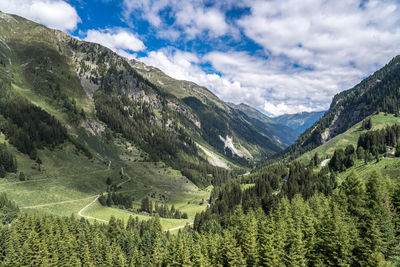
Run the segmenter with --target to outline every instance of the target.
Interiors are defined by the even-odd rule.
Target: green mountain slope
[[[192,221],[195,212],[206,208],[205,200],[209,194],[204,188],[213,183],[219,183],[231,175],[227,170],[210,165],[182,124],[178,113],[168,108],[168,101],[174,101],[183,106],[180,101],[164,92],[137,73],[126,60],[100,45],[82,42],[56,30],[52,30],[17,16],[0,13],[0,143],[7,143],[6,150],[1,145],[0,154],[15,157],[17,164],[17,171],[0,155],[0,177],[6,176],[0,180],[0,191],[5,191],[24,210],[44,211],[60,215],[78,214],[85,217],[91,209],[81,210],[103,192],[130,198],[131,211],[140,211],[141,200],[148,196],[152,201],[172,205],[182,213],[189,215],[184,219],[162,218],[163,227],[170,228]],[[113,215],[124,219],[129,213],[117,210],[118,201],[108,207],[101,206],[97,208],[96,219],[106,221]]]
[[[306,130],[311,126],[324,115],[325,111],[320,111],[322,112],[304,112],[293,114],[285,114],[274,118],[274,121],[275,120],[280,123],[289,127],[294,130],[299,134],[303,133]]]
[[[297,160],[303,163],[308,163],[316,152],[320,156],[318,157],[330,159],[333,155],[335,150],[340,148],[344,149],[350,144],[356,147],[358,139],[360,135],[367,132],[368,130],[362,128],[362,121],[353,126],[345,132],[331,139],[325,143],[318,147],[312,150],[301,155]],[[389,114],[379,113],[381,114],[371,115],[372,126],[371,130],[379,130],[392,125],[396,124],[400,124],[400,118],[393,115],[394,114]]]

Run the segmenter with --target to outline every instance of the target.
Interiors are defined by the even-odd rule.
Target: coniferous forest
[[[68,265],[99,266],[277,266],[285,265],[293,266],[384,266],[398,258],[400,189],[375,173],[370,176],[364,184],[356,174],[352,172],[333,194],[325,194],[316,190],[314,194],[304,197],[307,187],[290,197],[283,193],[270,201],[266,201],[271,189],[269,181],[264,183],[268,186],[259,186],[250,192],[241,192],[237,185],[229,183],[214,192],[213,206],[206,212],[196,216],[194,231],[182,230],[177,235],[162,231],[158,217],[145,221],[139,221],[131,218],[126,224],[113,218],[105,225],[96,223],[92,224],[84,219],[18,213],[18,208],[2,194],[0,203],[1,217],[3,224],[0,229],[0,261],[7,266]],[[251,201],[253,207],[244,209],[245,203]],[[265,174],[254,179],[269,180]],[[304,175],[293,171],[292,175]],[[243,207],[238,206],[243,200]]]

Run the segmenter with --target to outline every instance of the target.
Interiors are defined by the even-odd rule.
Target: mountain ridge
[[[77,135],[77,131],[81,128],[100,137],[107,130],[122,134],[126,137],[133,139],[141,149],[157,158],[161,156],[168,161],[169,153],[177,155],[181,149],[193,154],[197,154],[206,159],[207,155],[197,150],[192,142],[197,143],[235,165],[250,167],[252,162],[262,159],[282,150],[288,144],[280,141],[271,131],[237,110],[232,108],[207,89],[191,82],[174,80],[157,69],[136,61],[131,61],[119,56],[109,49],[97,44],[78,40],[60,31],[47,28],[18,16],[0,13],[0,20],[4,20],[0,29],[2,35],[0,47],[2,52],[0,74],[4,81],[8,81],[11,92],[16,89],[25,96],[28,87],[30,96],[41,98],[40,102],[43,108],[62,122],[67,127],[69,134]],[[155,151],[155,145],[149,145],[154,141],[146,135],[159,135],[159,142],[174,143],[164,152]],[[157,79],[163,79],[161,83],[145,74],[157,74]],[[141,134],[132,134],[136,131]],[[166,142],[163,138],[171,140]],[[133,128],[126,127],[130,124]]]
[[[273,118],[280,123],[289,127],[296,131],[299,135],[301,134],[323,116],[326,111],[318,111],[314,112],[303,112],[292,114],[285,114],[275,117]]]

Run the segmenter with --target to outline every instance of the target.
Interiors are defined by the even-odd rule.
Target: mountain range
[[[0,73],[2,90],[9,96],[8,104],[13,101],[27,101],[37,106],[61,123],[68,140],[74,137],[82,143],[79,147],[89,153],[102,155],[100,151],[85,140],[82,134],[89,135],[99,139],[106,133],[118,134],[131,141],[134,146],[154,160],[163,160],[173,167],[184,171],[194,182],[202,180],[204,185],[210,182],[206,173],[200,174],[199,167],[203,161],[228,169],[235,166],[247,168],[253,164],[280,151],[292,143],[297,138],[293,130],[276,122],[252,108],[244,105],[235,106],[224,102],[206,88],[191,82],[175,80],[157,69],[134,60],[127,60],[101,45],[78,40],[60,31],[49,29],[41,25],[17,16],[0,13],[1,28],[0,53]],[[32,144],[28,149],[18,149],[26,154],[34,153],[43,146]],[[4,110],[1,115],[5,120],[10,119]],[[6,137],[10,138],[12,134],[4,131]],[[28,132],[27,139],[34,139]],[[23,129],[23,125],[16,125],[17,128]],[[40,102],[34,100],[40,97]]]
[[[284,114],[273,118],[275,120],[280,123],[287,126],[296,131],[299,135],[301,134],[310,127],[317,121],[325,114],[325,111],[322,111],[318,112],[304,112],[293,114]]]

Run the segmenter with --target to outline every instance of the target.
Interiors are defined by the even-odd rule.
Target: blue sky
[[[1,0],[0,10],[20,15],[51,27],[59,29],[83,40],[101,43],[125,57],[132,58],[157,67],[174,78],[189,80],[205,86],[225,101],[248,104],[273,116],[304,111],[315,111],[327,109],[334,94],[351,87],[388,62],[391,58],[400,53],[400,3],[395,0],[355,0],[337,1],[315,0],[245,0],[239,1],[127,0]]]

